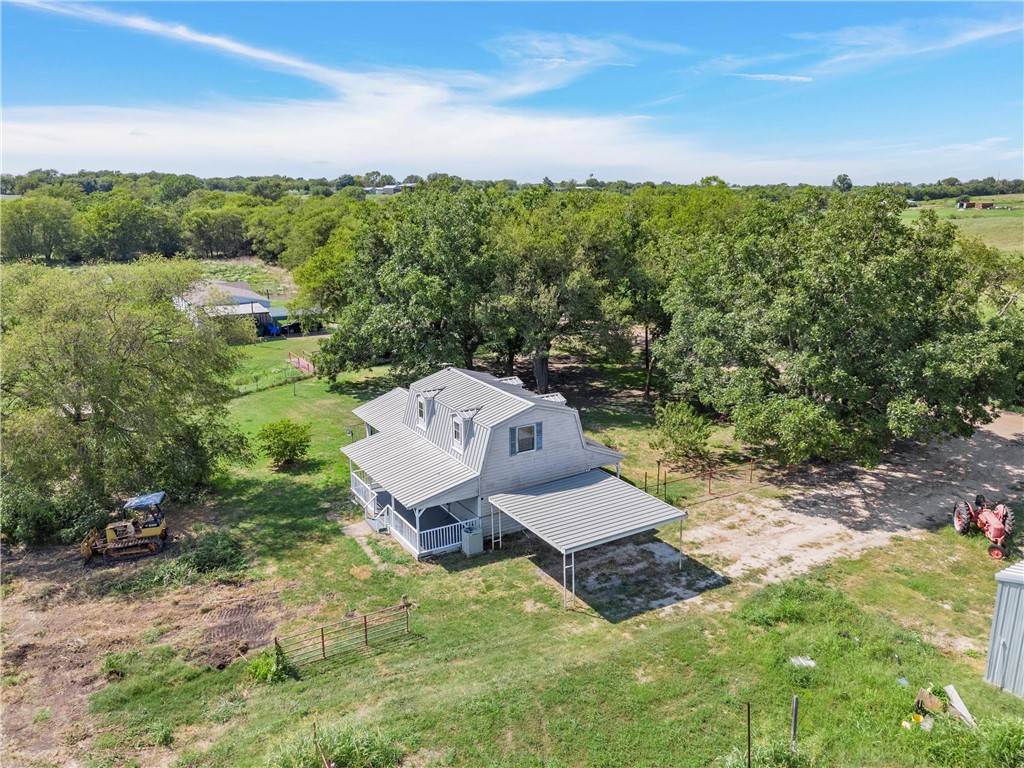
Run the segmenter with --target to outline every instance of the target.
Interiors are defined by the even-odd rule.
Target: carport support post
[[[569,579],[567,575],[571,568],[572,573],[571,577],[572,591],[572,605],[575,606],[576,595],[575,594],[575,552],[569,553],[568,558],[565,552],[563,552],[563,608],[566,608],[568,604],[568,587]]]
[[[681,572],[683,565],[683,521],[684,520],[680,519],[679,524],[679,569]]]

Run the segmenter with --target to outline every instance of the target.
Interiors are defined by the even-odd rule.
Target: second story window
[[[426,404],[424,399],[421,397],[417,399],[417,421],[419,427],[426,427]]]
[[[517,428],[517,453],[522,453],[535,450],[536,444],[536,432],[534,424],[527,426],[522,426]]]

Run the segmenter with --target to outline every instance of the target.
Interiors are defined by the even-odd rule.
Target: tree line
[[[2,531],[24,541],[77,531],[115,496],[154,484],[183,496],[204,487],[222,460],[245,458],[248,449],[224,416],[230,391],[224,383],[251,328],[177,309],[174,302],[199,278],[198,264],[162,256],[181,253],[213,257],[231,252],[224,242],[243,243],[248,252],[292,268],[299,293],[293,304],[331,323],[317,362],[322,376],[385,362],[407,379],[445,365],[472,367],[484,358],[511,375],[527,360],[531,379],[541,393],[552,385],[549,358],[564,347],[643,367],[651,390],[684,406],[672,415],[678,433],[713,416],[733,423],[738,438],[785,462],[818,457],[874,463],[894,440],[968,434],[988,418],[991,405],[1024,405],[1024,266],[1020,255],[1003,253],[960,235],[954,225],[926,211],[912,224],[901,219],[906,194],[890,187],[855,188],[840,176],[831,188],[805,187],[778,194],[733,188],[714,176],[692,185],[640,185],[626,193],[589,186],[479,184],[439,174],[385,200],[360,200],[359,195],[301,196],[253,180],[246,192],[213,191],[201,180],[168,175],[131,179],[94,193],[58,178],[3,204],[2,383]],[[11,210],[36,213],[30,264],[18,264]],[[91,265],[71,270],[44,267],[69,258],[70,242]]]
[[[411,377],[449,363],[469,367],[480,353],[494,356],[509,374],[520,355],[529,357],[537,391],[548,391],[548,358],[556,346],[573,343],[619,359],[629,359],[635,336],[643,339],[640,358],[650,377],[657,370],[671,382],[671,393],[707,413],[730,419],[740,438],[787,462],[819,457],[875,462],[892,440],[966,434],[988,419],[989,405],[1023,403],[1024,323],[1019,298],[1024,282],[1022,259],[959,236],[955,226],[927,212],[913,225],[900,219],[904,197],[882,188],[852,194],[812,187],[781,202],[750,197],[709,178],[699,185],[637,191],[629,196],[607,193],[557,193],[541,186],[514,195],[433,183],[388,205],[369,208],[353,230],[340,230],[295,273],[304,304],[324,310],[335,322],[334,334],[322,344],[319,365],[325,374],[386,361]]]

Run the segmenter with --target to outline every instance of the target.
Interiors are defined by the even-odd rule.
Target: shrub
[[[250,679],[257,682],[274,683],[282,682],[290,678],[297,679],[298,675],[295,668],[288,660],[281,647],[275,643],[274,651],[264,650],[250,663],[247,674]]]
[[[283,419],[278,421],[266,424],[257,431],[255,438],[262,453],[268,457],[275,466],[279,466],[300,461],[306,457],[312,441],[312,426],[307,423],[300,424],[288,419]]]
[[[199,573],[209,573],[219,570],[239,570],[245,566],[246,562],[240,546],[230,535],[227,531],[221,530],[206,533],[198,537],[190,548],[177,559],[178,568],[190,568]]]
[[[707,444],[712,431],[712,425],[707,419],[697,413],[687,402],[657,403],[655,410],[657,436],[654,442],[654,447],[665,451],[668,458],[674,461],[692,460],[706,458],[708,451]]]

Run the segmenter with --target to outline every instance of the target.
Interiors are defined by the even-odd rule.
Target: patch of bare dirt
[[[4,548],[1,554],[5,591],[2,603],[0,671],[9,681],[0,691],[3,708],[1,764],[5,766],[80,766],[102,723],[88,711],[88,697],[108,683],[100,671],[105,656],[151,642],[189,649],[194,662],[222,666],[269,641],[277,625],[290,617],[269,585],[262,583],[208,585],[153,595],[120,595],[102,598],[93,597],[99,583],[118,576],[124,577],[152,563],[152,559],[119,563],[114,567],[83,568],[76,547]],[[166,765],[166,750],[149,750],[136,755],[142,766]],[[33,717],[45,706],[52,715],[46,722],[32,723]]]
[[[689,555],[714,562],[723,576],[735,580],[755,575],[765,582],[778,581],[838,557],[855,555],[869,548],[886,545],[897,535],[910,536],[948,525],[954,502],[982,493],[991,499],[1022,500],[1024,490],[1024,415],[1001,412],[993,423],[978,430],[973,437],[930,446],[910,446],[892,453],[872,471],[851,465],[833,465],[786,478],[779,501],[742,496],[695,506],[685,529],[684,551]]]

